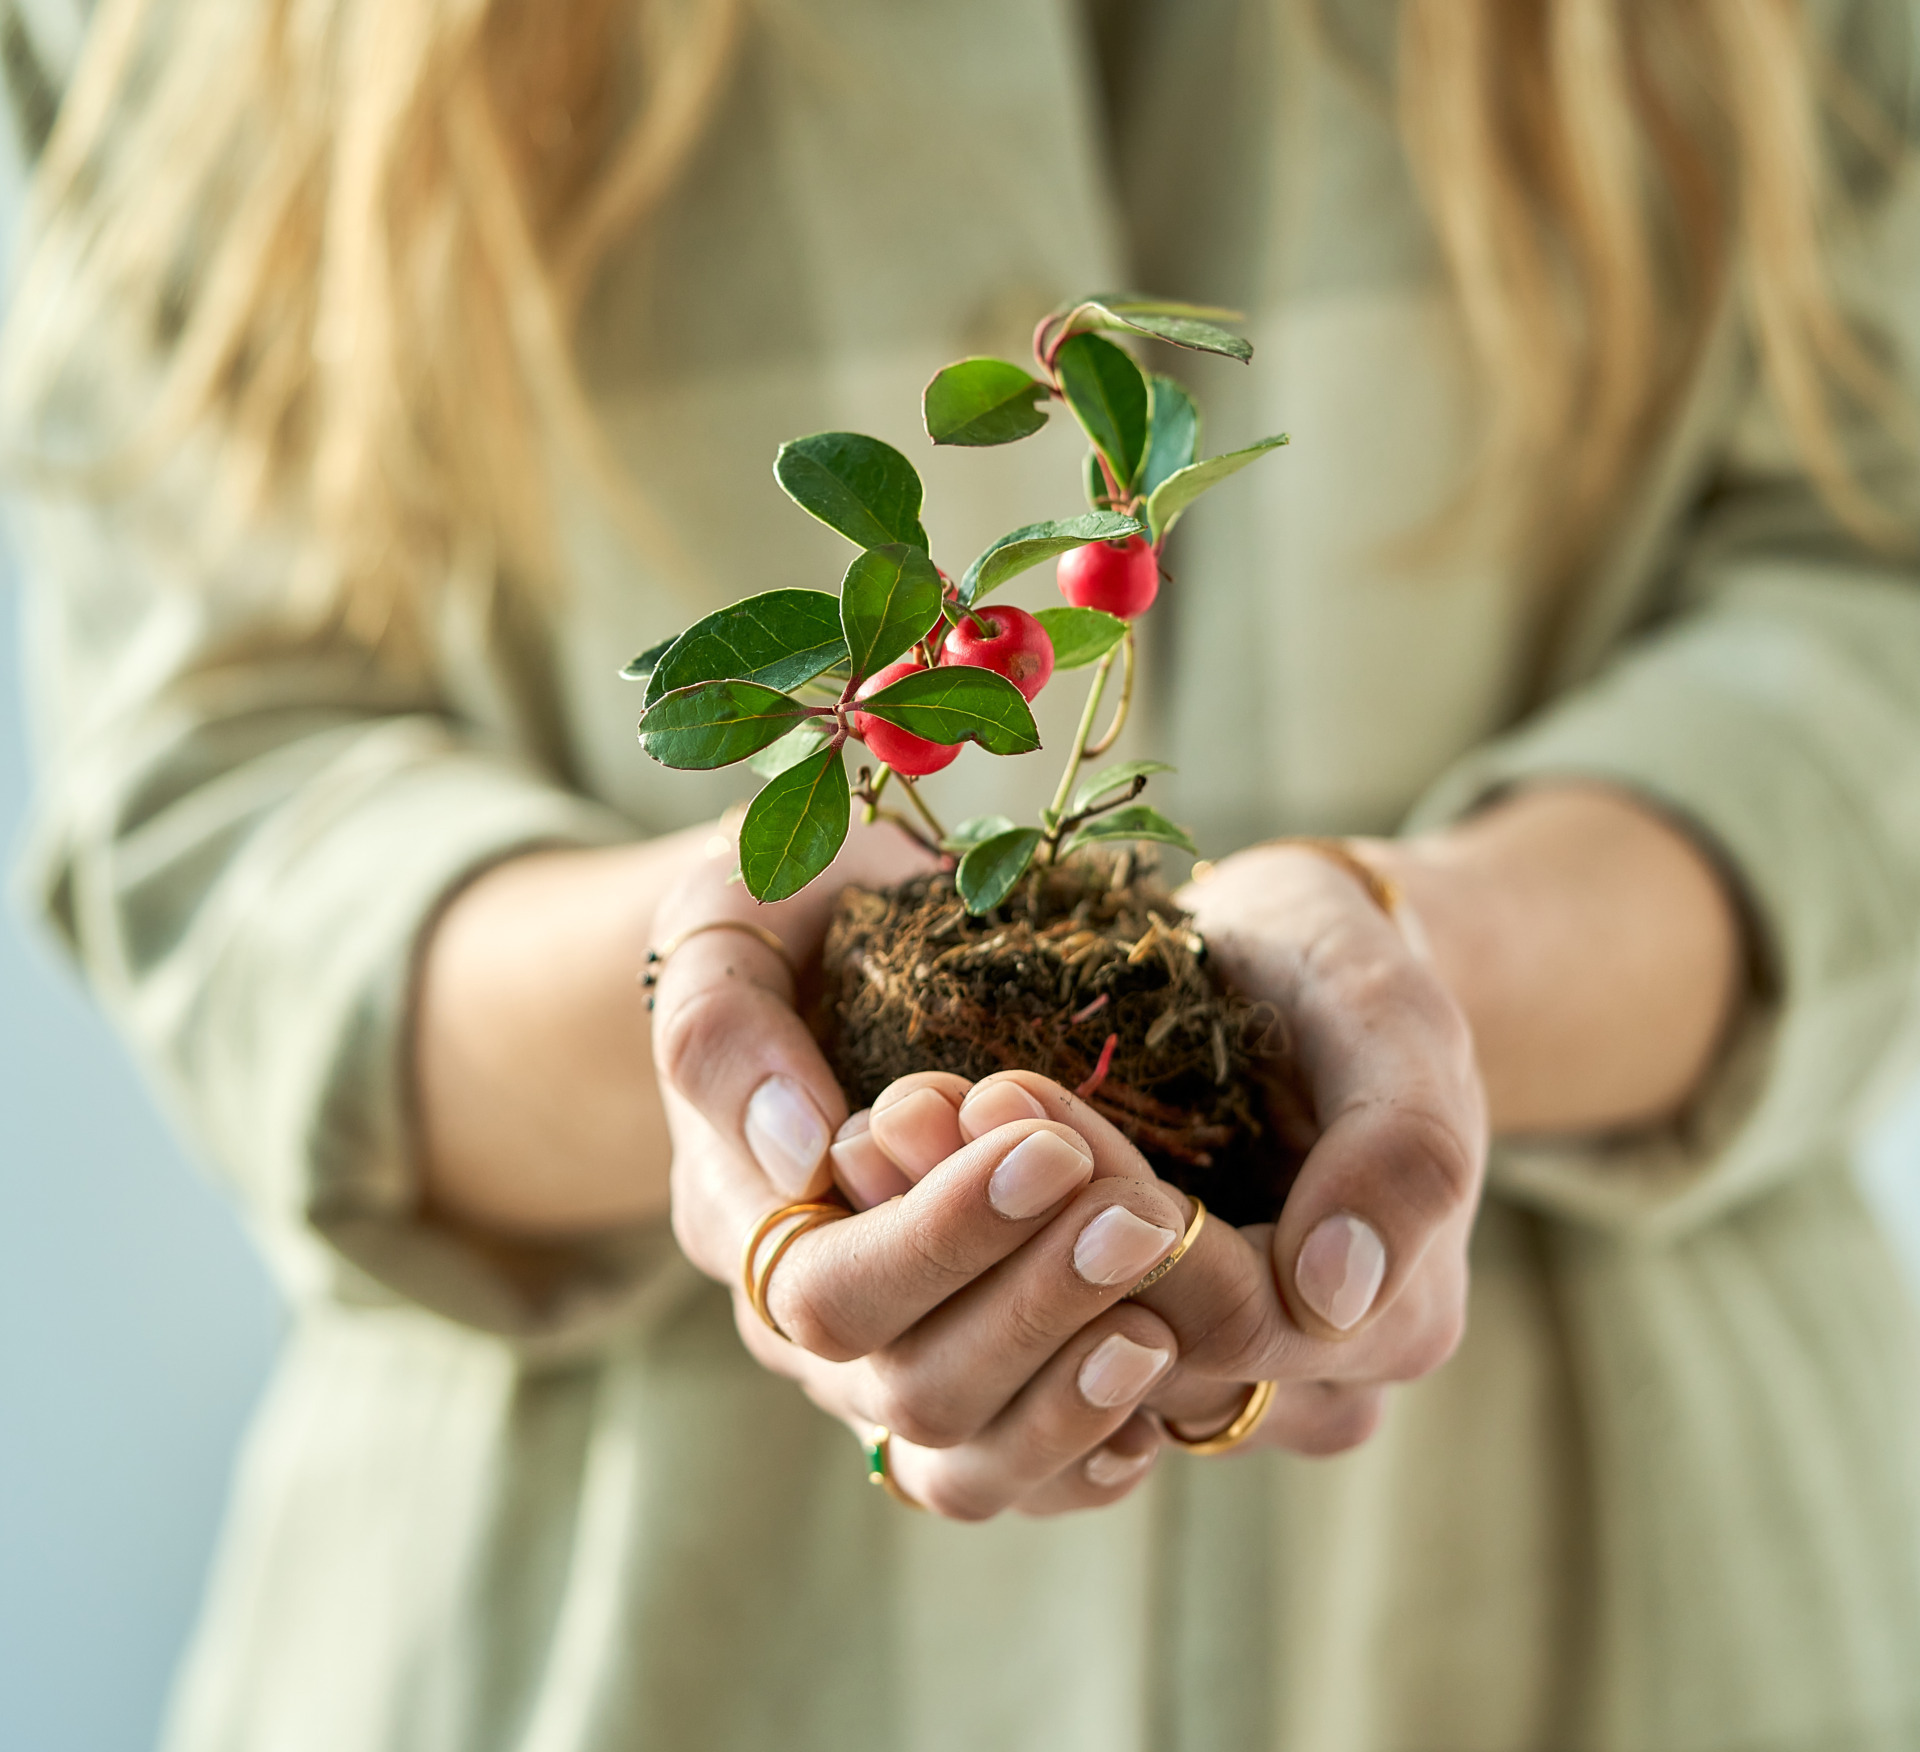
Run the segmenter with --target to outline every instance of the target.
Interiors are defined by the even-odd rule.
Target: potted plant
[[[1088,772],[1121,734],[1133,696],[1136,623],[1157,599],[1167,536],[1199,496],[1286,441],[1285,435],[1203,459],[1196,404],[1172,377],[1146,371],[1112,334],[1250,360],[1250,344],[1223,326],[1235,313],[1155,298],[1099,296],[1056,309],[1036,327],[1033,370],[996,358],[968,358],[939,371],[924,392],[925,427],[934,444],[988,447],[1036,433],[1059,402],[1087,435],[1086,512],[1009,531],[953,579],[936,565],[920,522],[922,481],[899,450],[861,433],[821,432],[782,445],[773,472],[790,498],[857,547],[837,593],[784,588],[741,600],[641,654],[622,672],[645,686],[639,741],[668,767],[711,769],[745,762],[765,779],[740,825],[740,879],[763,902],[789,897],[825,871],[848,833],[854,806],[914,837],[934,864],[929,874],[888,891],[846,890],[829,931],[815,1024],[837,1074],[858,1106],[906,1071],[1036,1069],[1074,1087],[1141,1147],[1158,1170],[1234,1221],[1272,1217],[1310,1136],[1310,1112],[1291,1073],[1278,1018],[1211,979],[1202,942],[1157,876],[1154,852],[1164,844],[1195,852],[1188,833],[1140,798],[1166,763],[1143,759]],[[973,744],[1000,758],[1030,755],[1041,747],[1029,702],[1061,672],[1091,669],[1084,707],[1051,803],[1029,824],[996,815],[945,826],[919,786]],[[1050,558],[1065,602],[1031,612],[988,597]],[[1095,733],[1116,670],[1119,690],[1106,727]]]

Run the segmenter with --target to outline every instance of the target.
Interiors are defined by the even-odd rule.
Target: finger
[[[828,1148],[847,1111],[845,1099],[808,1029],[793,1008],[791,976],[782,958],[768,946],[739,931],[713,931],[688,939],[669,957],[656,986],[653,1037],[656,1066],[663,1085],[680,1096],[761,1169],[772,1190],[788,1201],[816,1196],[828,1184]]]
[[[1089,1504],[1124,1493],[1124,1485],[1098,1486],[1081,1471],[1085,1459],[1130,1421],[1141,1399],[1174,1362],[1172,1334],[1153,1315],[1130,1304],[1121,1304],[1096,1320],[1065,1345],[977,1439],[941,1452],[895,1437],[893,1452],[900,1485],[928,1508],[950,1518],[971,1521],[987,1519],[1072,1469],[1081,1473],[1077,1489]]]
[[[884,1398],[876,1419],[924,1446],[948,1447],[973,1439],[1075,1335],[1117,1302],[1173,1247],[1180,1233],[1181,1205],[1174,1189],[1115,1176],[1087,1184],[1031,1241],[941,1303],[903,1335],[867,1358]],[[1025,1120],[1006,1131],[1044,1123]]]
[[[1031,1071],[1010,1071],[995,1074],[972,1086],[960,1105],[959,1122],[962,1135],[971,1139],[1019,1117],[1042,1117],[1073,1127],[1094,1150],[1095,1178],[1113,1174],[1147,1180],[1158,1178],[1136,1146],[1087,1102],[1050,1079]]]
[[[911,1181],[916,1181],[955,1153],[965,1141],[958,1123],[958,1109],[971,1086],[963,1077],[943,1072],[913,1073],[890,1084],[874,1101],[872,1128],[874,1141]]]
[[[1237,875],[1222,874],[1195,894],[1197,917],[1225,973],[1243,986],[1280,994],[1323,1128],[1280,1214],[1272,1239],[1275,1275],[1294,1321],[1307,1332],[1332,1341],[1381,1319],[1416,1275],[1425,1252],[1476,1203],[1486,1148],[1485,1103],[1466,1019],[1429,965],[1416,957],[1392,921],[1345,872],[1327,860],[1296,849],[1251,859]],[[1285,931],[1249,934],[1236,929],[1237,918],[1279,906]]]
[[[1092,1175],[1091,1150],[1069,1127],[1028,1120],[967,1145],[900,1198],[799,1237],[767,1286],[770,1309],[782,1330],[815,1354],[836,1358],[864,1356],[895,1340],[933,1309],[1023,1245]]]
[[[830,1149],[834,1178],[856,1210],[867,1210],[907,1191],[913,1183],[875,1142],[870,1132],[871,1109],[864,1109],[853,1115],[841,1126]]]

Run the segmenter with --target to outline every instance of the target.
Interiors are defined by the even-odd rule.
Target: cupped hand
[[[1143,1172],[1095,1176],[1093,1147],[1017,1089],[970,1111],[964,1138],[956,1115],[965,1084],[948,1078],[947,1131],[935,1140],[913,1130],[930,1079],[908,1079],[871,1135],[896,1137],[901,1153],[883,1202],[799,1237],[768,1286],[778,1336],[749,1306],[738,1279],[742,1241],[773,1208],[827,1190],[833,1137],[847,1116],[844,1098],[795,1008],[793,967],[769,946],[743,931],[683,932],[714,919],[746,920],[776,933],[801,968],[817,955],[834,889],[843,881],[890,882],[911,872],[890,836],[855,836],[829,880],[792,901],[760,908],[729,882],[731,850],[722,842],[660,908],[658,940],[681,936],[656,985],[655,1052],[674,1141],[672,1220],[683,1251],[732,1291],[742,1339],[765,1366],[790,1377],[864,1439],[874,1425],[895,1431],[894,1476],[924,1506],[959,1519],[980,1519],[1010,1507],[1041,1514],[1117,1500],[1141,1479],[1157,1445],[1157,1431],[1136,1409],[1176,1356],[1165,1322],[1124,1294],[1177,1241],[1185,1216],[1181,1197]],[[868,1143],[855,1128],[838,1154],[845,1158]]]

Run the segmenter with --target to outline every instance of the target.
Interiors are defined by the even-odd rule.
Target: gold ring
[[[739,931],[752,937],[778,954],[786,964],[790,973],[794,971],[792,960],[781,938],[771,930],[751,921],[732,919],[715,919],[696,924],[676,934],[665,943],[647,951],[639,983],[649,992],[648,1009],[653,1007],[653,992],[669,958],[688,941],[706,932],[725,930]]]
[[[1163,1425],[1169,1440],[1189,1453],[1201,1456],[1218,1455],[1238,1446],[1254,1433],[1266,1416],[1277,1393],[1277,1384],[1271,1380],[1252,1384],[1248,1397],[1235,1417],[1222,1430],[1203,1438],[1184,1437],[1170,1422]]]
[[[1133,1299],[1165,1277],[1182,1259],[1194,1243],[1206,1219],[1207,1213],[1202,1201],[1196,1196],[1189,1195],[1192,1199],[1194,1212],[1185,1232],[1174,1249],[1145,1275],[1122,1299]]]
[[[741,1255],[741,1285],[754,1312],[775,1335],[791,1342],[769,1312],[767,1294],[773,1272],[786,1251],[803,1233],[853,1214],[845,1206],[825,1202],[802,1202],[780,1206],[763,1216],[748,1236]],[[770,1234],[788,1219],[799,1219],[774,1247],[768,1259],[756,1270],[756,1255]]]
[[[869,1484],[881,1488],[896,1502],[915,1511],[926,1512],[925,1507],[902,1488],[893,1475],[890,1452],[891,1433],[885,1426],[874,1426],[865,1446]]]
[[[1360,885],[1377,907],[1391,919],[1399,921],[1405,903],[1400,885],[1353,849],[1350,842],[1341,838],[1313,836],[1295,836],[1265,843],[1275,847],[1294,847],[1314,853],[1340,868]]]

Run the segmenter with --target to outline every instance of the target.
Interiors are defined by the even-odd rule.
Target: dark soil
[[[893,1079],[916,1070],[946,1070],[974,1080],[1004,1069],[1029,1068],[1077,1090],[1140,1148],[1160,1175],[1203,1199],[1211,1211],[1233,1223],[1267,1221],[1278,1212],[1314,1131],[1310,1106],[1300,1087],[1276,1012],[1223,990],[1207,969],[1205,946],[1162,885],[1149,874],[1116,889],[1114,864],[1083,855],[1030,875],[1000,909],[979,919],[968,917],[948,875],[928,876],[886,891],[846,890],[826,938],[824,986],[816,1026],[837,1075],[856,1107],[868,1105]]]

